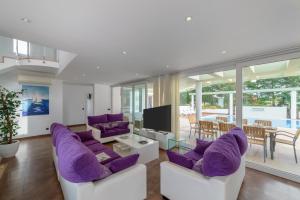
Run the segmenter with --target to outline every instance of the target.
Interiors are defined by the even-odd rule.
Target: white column
[[[293,90],[290,95],[291,95],[291,112],[290,110],[291,114],[291,119],[296,119],[297,117],[297,91]]]
[[[243,73],[242,68],[244,66],[240,65],[237,65],[236,68],[236,125],[240,127],[242,127],[243,109],[243,76],[242,78]]]
[[[233,114],[233,108],[234,110],[233,105],[233,93],[230,93],[229,96],[229,115],[232,116]]]
[[[202,81],[201,83],[200,81],[196,83],[196,115],[198,121],[201,118],[202,114]]]
[[[191,110],[194,111],[195,106],[194,101],[194,99],[195,95],[193,94],[191,94],[191,103],[190,107],[191,105]]]

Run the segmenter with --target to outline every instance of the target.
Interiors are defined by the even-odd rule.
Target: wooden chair
[[[216,129],[214,129],[214,125],[212,121],[204,121],[200,120],[199,123],[199,125],[200,135],[209,136],[213,139],[216,135],[217,131],[216,133]]]
[[[275,152],[275,147],[276,143],[280,143],[288,145],[293,146],[295,161],[297,163],[298,163],[297,159],[296,146],[296,142],[299,137],[300,133],[300,129],[299,129],[295,132],[297,133],[293,133],[288,131],[283,130],[279,130],[275,133],[274,150]],[[278,136],[281,136],[279,139]]]
[[[191,136],[192,130],[194,130],[194,136],[198,130],[199,132],[199,127],[196,119],[196,115],[194,114],[189,114],[188,117],[189,122],[190,126],[190,130],[189,139]]]
[[[242,119],[242,124],[244,125],[248,125],[248,120],[246,119]]]
[[[218,126],[219,125],[218,129],[219,129],[220,134],[223,134],[229,132],[231,129],[236,127],[236,125],[232,123],[227,123],[219,122]]]
[[[272,127],[272,121],[268,120],[255,120],[254,124],[260,126],[268,127]]]
[[[266,161],[267,153],[267,138],[265,130],[265,128],[261,127],[253,126],[249,126],[247,125],[243,127],[243,129],[246,134],[248,138],[248,143],[249,141],[250,145],[254,144],[261,145],[263,146],[264,154],[264,162]]]
[[[216,121],[221,122],[228,122],[228,121],[227,117],[221,116],[217,116],[216,119]]]

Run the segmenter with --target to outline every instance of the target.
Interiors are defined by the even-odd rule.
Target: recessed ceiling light
[[[190,16],[186,17],[185,20],[186,22],[190,22],[192,19],[192,17]]]
[[[122,54],[125,55],[128,53],[126,51],[122,51]]]
[[[134,75],[138,76],[140,74],[137,73]]]
[[[95,67],[98,69],[100,69],[100,66]]]
[[[26,23],[31,23],[31,20],[29,18],[23,17],[25,18],[21,18],[21,22],[22,21]]]
[[[166,65],[166,68],[169,68],[169,65]]]
[[[228,52],[225,50],[224,50],[220,53],[225,54]]]
[[[81,75],[84,77],[87,75],[84,73]]]

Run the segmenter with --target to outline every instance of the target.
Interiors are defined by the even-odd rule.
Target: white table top
[[[142,148],[146,146],[153,145],[154,143],[158,143],[159,142],[145,137],[134,134],[130,134],[132,135],[129,135],[127,139],[123,139],[121,138],[125,136],[119,136],[115,137],[115,140],[119,142],[127,145],[134,148]],[[139,141],[146,141],[149,143],[145,144],[140,144]]]

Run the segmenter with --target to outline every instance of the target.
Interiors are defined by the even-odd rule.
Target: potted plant
[[[20,98],[19,98],[22,93],[22,91],[11,91],[1,86],[0,87],[0,157],[4,158],[13,157],[17,153],[19,146],[20,141],[14,140],[13,141],[13,136],[17,136],[17,131],[19,128],[17,119],[19,116],[19,107],[21,103]]]

